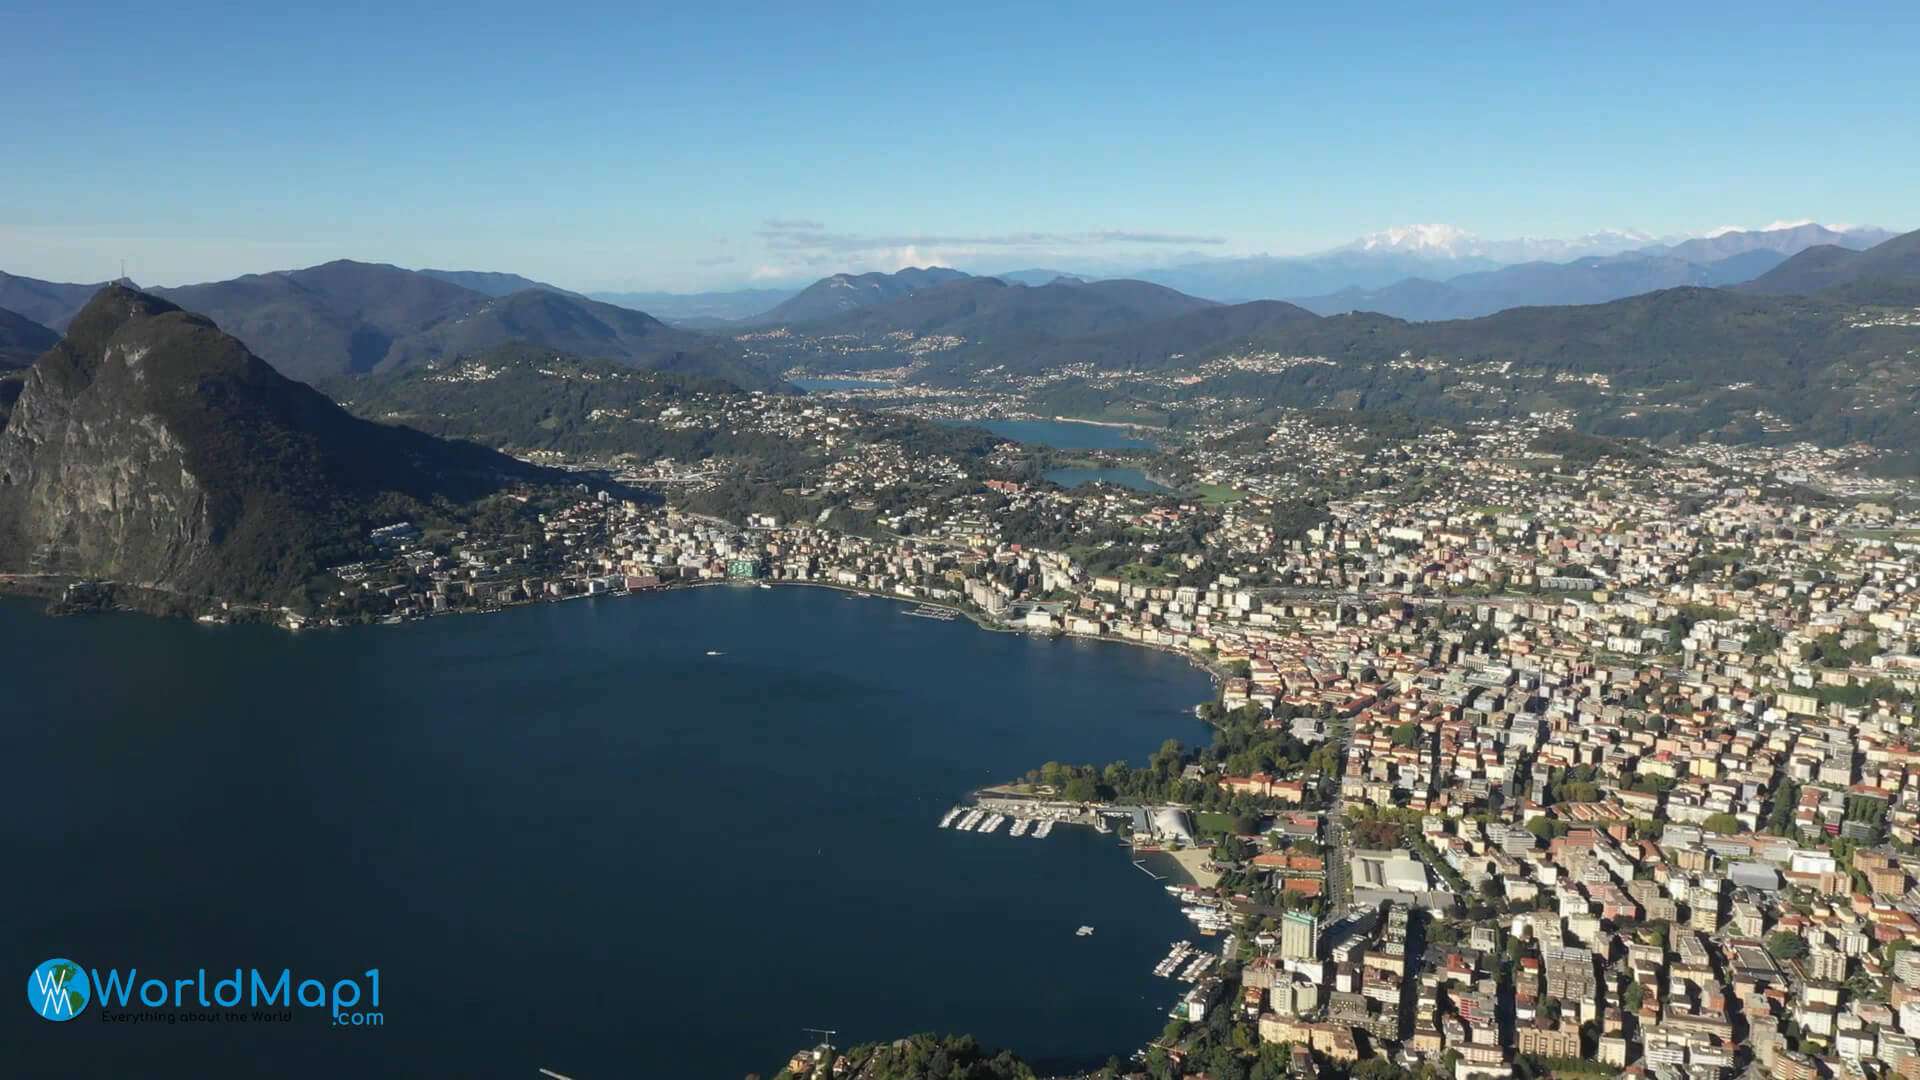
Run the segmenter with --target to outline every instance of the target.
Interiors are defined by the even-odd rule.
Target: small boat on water
[[[1076,931],[1076,935],[1081,937],[1090,936],[1094,933],[1094,927],[1087,925],[1082,925]]]
[[[770,590],[772,587],[770,584],[763,582],[759,583],[758,587],[762,589],[766,589]]]
[[[710,657],[726,655],[722,651],[716,650],[707,650],[706,655]]]

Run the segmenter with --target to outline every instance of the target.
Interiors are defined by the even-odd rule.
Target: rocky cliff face
[[[290,603],[320,566],[356,555],[369,525],[441,502],[473,498],[530,472],[518,463],[480,448],[352,418],[312,389],[282,377],[206,319],[129,288],[109,286],[75,318],[66,338],[31,367],[0,433],[0,570],[95,577],[181,593]]]
[[[213,528],[203,486],[188,465],[186,449],[151,402],[150,375],[141,365],[168,336],[150,322],[171,305],[112,289],[88,311],[91,333],[80,332],[30,371],[0,439],[0,558],[13,570],[83,573],[143,584],[173,583],[211,552]]]

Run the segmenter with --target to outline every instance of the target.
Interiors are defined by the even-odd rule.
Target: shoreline
[[[977,611],[953,603],[874,591],[830,582],[771,579],[733,580],[723,579],[679,582],[642,589],[626,589],[524,600],[484,607],[463,607],[391,622],[384,619],[296,628],[285,624],[286,609],[209,597],[188,597],[149,586],[74,577],[35,577],[30,583],[19,579],[25,575],[0,575],[0,595],[57,602],[67,586],[93,580],[105,587],[168,600],[173,603],[151,607],[122,603],[67,612],[44,611],[47,616],[78,614],[129,614],[155,618],[183,618],[200,623],[190,609],[228,604],[233,617],[227,624],[262,623],[286,630],[343,630],[418,622],[453,616],[483,616],[520,608],[598,598],[627,598],[716,586],[784,588],[794,586],[830,589],[848,594],[953,611],[981,629],[992,632],[1023,633],[1052,639],[1107,643],[1140,647],[1183,657],[1213,678],[1216,688],[1225,675],[1218,666],[1193,650],[1112,635],[1093,635],[1062,631],[1039,631],[994,621]]]

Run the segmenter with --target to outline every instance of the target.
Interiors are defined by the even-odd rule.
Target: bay
[[[983,428],[1003,437],[1022,442],[1046,445],[1058,449],[1113,449],[1139,447],[1152,447],[1152,443],[1134,436],[1130,428],[1078,421],[1042,420],[977,419],[952,422]]]
[[[1055,1068],[1123,1055],[1158,1031],[1179,987],[1149,969],[1189,924],[1109,836],[1063,827],[1044,840],[937,830],[937,818],[965,791],[1047,761],[1143,760],[1166,737],[1203,738],[1190,707],[1209,692],[1206,677],[1175,656],[1113,643],[1050,640],[907,616],[900,604],[822,589],[714,588],[526,607],[495,615],[296,635],[261,627],[216,628],[129,616],[50,619],[25,601],[0,601],[0,650],[9,684],[0,738],[9,880],[0,887],[0,969],[25,974],[50,956],[171,979],[248,967],[330,982],[380,968],[384,1027],[330,1028],[324,1010],[297,1010],[293,1024],[103,1025],[97,1000],[77,1021],[52,1025],[17,1004],[0,1012],[0,1044],[18,1075],[529,1077],[541,1066],[581,1079],[770,1075],[815,1027],[838,1029],[841,1045],[924,1030],[966,1032]]]

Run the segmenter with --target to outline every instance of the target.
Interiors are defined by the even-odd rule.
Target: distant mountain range
[[[48,328],[59,330],[107,283],[81,284],[54,283],[0,272],[0,307]]]
[[[741,362],[738,349],[723,339],[670,327],[649,316],[508,274],[408,270],[393,266],[343,260],[304,269],[249,275],[227,281],[148,290],[187,309],[206,314],[285,375],[303,380],[387,370],[521,340],[640,368],[669,370],[732,380],[749,389],[784,389],[779,380]],[[54,329],[63,328],[97,288],[0,275],[0,305]]]
[[[1867,282],[1920,279],[1920,230],[1863,251],[1829,245],[1807,248],[1743,286],[1743,291],[1772,295],[1802,294]]]
[[[1830,243],[1861,250],[1894,235],[1873,227],[1835,229],[1806,222],[1780,223],[1757,230],[1721,229],[1704,236],[1661,239],[1637,230],[1607,230],[1572,239],[1485,240],[1451,225],[1416,225],[1384,230],[1316,255],[1205,259],[1169,267],[1126,270],[1107,275],[1034,268],[987,274],[1012,284],[1043,285],[1062,278],[1081,281],[1114,278],[1146,280],[1220,302],[1286,297],[1320,312],[1351,310],[1352,305],[1414,319],[1458,318],[1487,313],[1489,299],[1509,291],[1508,306],[1597,302],[1684,283],[1722,285],[1757,276],[1777,261],[1811,246]],[[649,312],[673,325],[722,331],[738,324],[796,323],[897,296],[899,283],[885,279],[925,274],[925,270],[910,268],[897,274],[835,274],[800,290],[761,289],[689,294],[653,293],[596,293],[594,298]],[[1486,287],[1454,279],[1523,265],[1533,268]],[[1580,263],[1556,284],[1540,266]],[[780,306],[809,293],[811,299],[782,311]],[[1434,285],[1455,285],[1465,296],[1434,289]],[[1518,281],[1538,279],[1535,289],[1516,288]],[[1700,270],[1679,272],[1678,263],[1696,264]]]
[[[12,311],[0,309],[0,368],[27,366],[59,340],[59,334],[44,326]]]
[[[1472,318],[1516,307],[1599,303],[1667,288],[1691,285],[1714,287],[1742,282],[1762,274],[1786,258],[1774,250],[1756,249],[1703,265],[1672,256],[1633,252],[1607,256],[1590,256],[1564,263],[1532,262],[1455,276],[1443,282],[1414,278],[1375,290],[1348,289],[1327,296],[1300,298],[1295,303],[1322,315],[1365,310],[1416,321]]]
[[[214,596],[306,608],[308,583],[321,568],[365,551],[368,528],[404,517],[442,512],[518,482],[558,478],[488,449],[353,418],[312,388],[284,377],[207,319],[155,296],[116,285],[105,288],[70,320],[67,335],[26,372],[12,408],[0,424],[0,569],[106,579],[191,599]]]
[[[744,319],[697,315],[674,327],[653,316],[509,273],[403,268],[348,261],[150,292],[207,314],[284,373],[302,379],[387,371],[523,341],[576,355],[694,376],[721,378],[755,391],[785,388],[771,372],[829,357],[813,343],[832,334],[866,342],[859,360],[901,361],[956,347],[952,341],[923,341],[905,352],[886,335],[964,339],[970,346],[1078,338],[1147,324],[1201,310],[1255,281],[1260,295],[1291,295],[1296,306],[1318,314],[1371,311],[1419,322],[1475,318],[1510,309],[1598,303],[1675,287],[1722,287],[1751,281],[1754,293],[1808,292],[1850,282],[1900,276],[1894,256],[1863,252],[1880,230],[1838,230],[1801,222],[1763,230],[1719,230],[1709,236],[1557,262],[1498,263],[1520,243],[1487,243],[1449,226],[1419,226],[1377,234],[1315,257],[1213,260],[1151,273],[1152,280],[1086,281],[1051,270],[1030,269],[991,279],[941,267],[829,276],[794,294],[771,290],[681,296],[682,309],[741,311],[777,296],[779,300]],[[22,365],[37,353],[99,286],[54,283],[0,273],[0,307],[17,317],[0,326],[0,365]],[[1380,278],[1392,279],[1315,295],[1288,288],[1309,280]],[[1608,248],[1645,240],[1641,234],[1613,231],[1567,243]],[[744,332],[774,326],[805,331],[783,342]],[[1445,268],[1445,275],[1400,274],[1407,267]],[[1199,288],[1179,289],[1168,280],[1197,280]]]
[[[1229,302],[1270,297],[1291,298],[1318,311],[1378,310],[1401,317],[1425,319],[1468,317],[1501,308],[1485,308],[1489,296],[1505,292],[1504,306],[1598,302],[1680,284],[1730,284],[1766,271],[1764,251],[1784,258],[1814,245],[1833,244],[1863,250],[1894,235],[1877,227],[1836,230],[1809,223],[1758,230],[1733,230],[1671,243],[1646,243],[1652,238],[1628,231],[1602,233],[1572,241],[1483,241],[1451,226],[1416,226],[1375,235],[1319,255],[1211,260],[1147,272],[1140,276],[1194,294]],[[1517,270],[1499,281],[1460,281],[1464,275]],[[1451,301],[1431,285],[1452,285],[1463,295]],[[1571,268],[1558,276],[1542,268],[1557,265]],[[1681,271],[1680,263],[1697,265],[1698,271]],[[1737,255],[1750,257],[1743,263],[1726,262]]]

